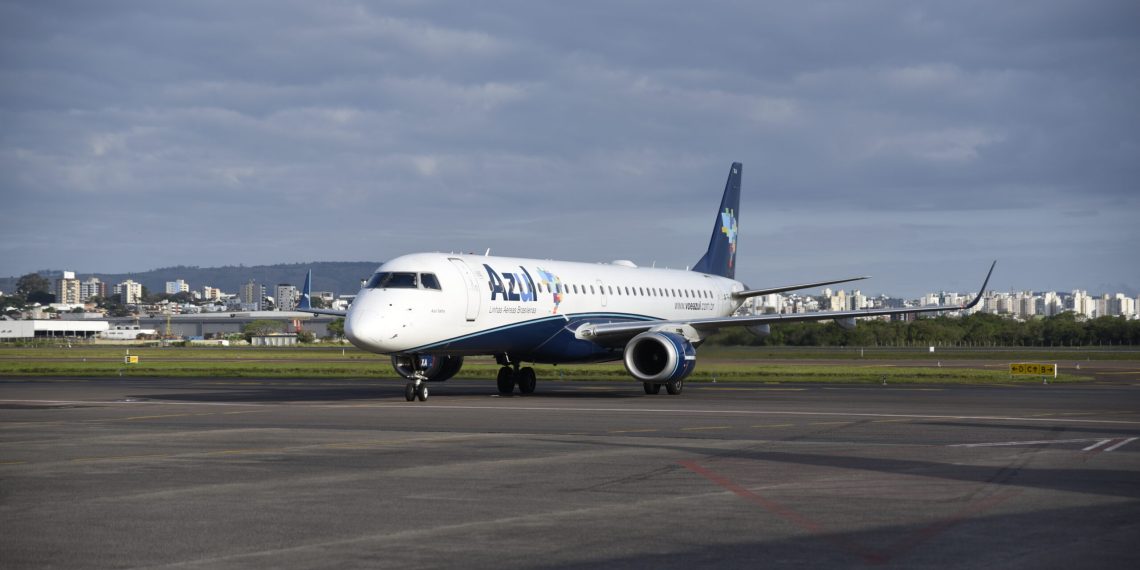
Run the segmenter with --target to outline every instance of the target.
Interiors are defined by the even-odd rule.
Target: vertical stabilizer
[[[735,263],[738,233],[738,225],[742,163],[734,162],[731,167],[706,254],[692,267],[693,271],[731,278],[735,278]]]
[[[311,303],[311,285],[312,273],[309,269],[302,290],[300,301],[297,306],[297,310],[307,310],[312,308]]]

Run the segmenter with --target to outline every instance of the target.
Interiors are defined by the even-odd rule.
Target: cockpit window
[[[416,273],[408,272],[379,272],[373,275],[366,286],[366,288],[418,288],[418,281]]]
[[[436,275],[429,273],[418,274],[414,272],[376,272],[366,284],[364,288],[371,289],[383,288],[404,289],[415,289],[420,288],[424,289],[441,290],[440,284]]]
[[[430,273],[421,274],[421,279],[420,281],[423,288],[428,289],[441,290],[441,287],[436,276]]]

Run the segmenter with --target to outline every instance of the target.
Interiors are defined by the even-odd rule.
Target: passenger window
[[[441,287],[435,275],[431,273],[425,273],[421,275],[421,282],[422,286],[426,289],[441,290]]]
[[[578,292],[578,288],[576,284],[574,285],[572,285],[573,291],[576,295]]]

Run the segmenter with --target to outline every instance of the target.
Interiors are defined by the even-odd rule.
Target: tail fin
[[[306,276],[302,290],[300,300],[296,308],[299,310],[305,311],[311,309],[311,286],[312,272],[310,269]]]
[[[742,163],[734,162],[731,167],[706,254],[693,266],[692,271],[734,278],[737,241]]]
[[[312,313],[316,315],[320,314],[344,317],[347,315],[347,311],[314,308],[312,305],[311,289],[312,285],[312,271],[309,269],[302,290],[300,300],[295,309],[298,311]]]

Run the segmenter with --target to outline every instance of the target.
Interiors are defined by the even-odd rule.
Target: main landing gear
[[[500,394],[507,395],[511,394],[517,383],[519,394],[532,394],[535,390],[537,381],[534,369],[530,367],[520,367],[518,362],[510,363],[505,356],[501,356],[496,359],[502,366],[499,370],[497,377],[497,387]]]
[[[659,394],[662,386],[664,385],[668,394],[673,395],[678,395],[683,391],[684,379],[667,382],[663,384],[650,382],[643,382],[643,387],[646,394],[652,395]]]

